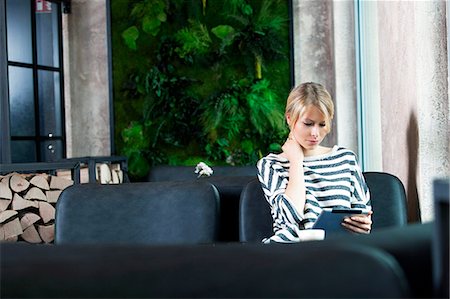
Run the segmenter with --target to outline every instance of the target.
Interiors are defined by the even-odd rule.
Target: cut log
[[[64,190],[66,188],[74,184],[73,180],[71,180],[63,178],[56,176],[51,176],[50,185],[50,189]]]
[[[45,225],[39,225],[38,227],[38,231],[41,238],[45,243],[52,243],[50,242],[54,241],[54,234],[55,236],[54,229],[54,224],[50,225],[43,226]]]
[[[38,202],[34,201],[28,200],[23,199],[18,193],[15,193],[12,202],[12,209],[17,211],[25,209],[30,207],[39,208]]]
[[[11,200],[5,199],[0,199],[0,212],[7,210],[11,202]]]
[[[62,190],[53,190],[51,191],[46,191],[47,202],[52,203],[56,203],[58,201],[59,197],[62,192]]]
[[[21,236],[23,240],[28,241],[26,242],[37,244],[37,243],[41,243],[42,241],[35,227],[34,225],[30,226],[26,229],[25,230]]]
[[[20,220],[21,226],[23,230],[27,229],[28,227],[33,225],[35,223],[41,219],[41,217],[36,214],[32,213],[27,213],[23,215]]]
[[[62,178],[64,178],[68,180],[72,179],[72,172],[69,170],[57,170],[56,172],[56,176]]]
[[[55,208],[50,204],[46,202],[39,202],[39,213],[44,223],[48,223],[49,221],[54,220],[55,216]]]
[[[111,164],[110,169],[111,167],[111,172],[114,173],[114,171],[117,175],[119,183],[123,183],[123,171],[121,169],[121,165],[119,164]]]
[[[9,200],[12,199],[12,192],[8,185],[2,182],[1,184],[0,182],[0,199],[5,199]]]
[[[2,225],[4,230],[4,236],[5,240],[19,235],[23,233],[20,222],[18,218],[16,218],[11,221],[7,222]]]
[[[119,179],[119,183],[123,183],[123,171],[121,170],[116,170],[116,171],[118,174]]]
[[[14,174],[10,179],[10,184],[11,190],[18,193],[23,191],[27,189],[29,187],[30,183],[20,175],[18,174]]]
[[[112,170],[111,173],[112,182],[110,183],[115,184],[119,184],[120,182],[119,183],[119,178],[118,174],[116,170]]]
[[[111,183],[112,180],[111,175],[111,171],[108,165],[104,163],[97,166],[97,170],[99,173],[99,179],[101,184],[107,184]]]
[[[80,168],[80,183],[89,183],[90,178],[89,177],[89,168],[87,167],[84,167]]]
[[[9,220],[13,217],[17,215],[18,213],[17,211],[9,210],[5,210],[7,211],[0,212],[0,223],[4,223]]]
[[[46,177],[40,174],[39,175],[35,175],[35,176],[31,178],[30,183],[35,186],[43,190],[49,190],[50,188],[47,180]]]
[[[36,187],[31,187],[33,188],[30,188],[26,194],[25,193],[24,199],[30,199],[34,200],[47,201],[47,197],[45,195],[42,190]]]

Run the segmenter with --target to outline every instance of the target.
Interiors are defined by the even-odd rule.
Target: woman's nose
[[[311,131],[311,135],[315,137],[318,137],[319,133],[319,129],[318,128],[314,126]]]

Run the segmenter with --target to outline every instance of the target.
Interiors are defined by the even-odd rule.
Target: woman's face
[[[291,132],[299,143],[305,150],[310,151],[314,151],[320,144],[328,133],[329,132],[326,126],[326,116],[316,107],[312,105],[306,107],[304,112],[293,125],[290,122],[290,117],[291,116],[287,115],[287,121],[291,128]]]

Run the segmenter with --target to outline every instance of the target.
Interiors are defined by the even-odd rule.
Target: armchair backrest
[[[272,224],[273,222],[270,210],[270,206],[265,197],[259,180],[255,178],[248,183],[241,192],[239,212],[239,238],[241,242],[261,242],[263,238],[273,236],[273,231]]]
[[[55,225],[55,244],[78,243],[85,244],[89,243],[100,244],[188,244],[211,243],[216,241],[218,228],[218,194],[216,188],[207,182],[191,181],[193,182],[161,182],[129,183],[117,185],[82,184],[73,186],[63,191],[57,203]]]
[[[383,172],[365,172],[363,173],[370,192],[373,213],[372,220],[373,221],[372,230],[376,230],[381,228],[406,225],[407,221],[406,195],[403,183],[401,182],[399,178],[391,174]]]

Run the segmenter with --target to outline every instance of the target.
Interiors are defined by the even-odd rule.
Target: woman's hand
[[[355,215],[350,217],[346,217],[343,222],[342,225],[352,232],[363,234],[369,234],[371,230],[371,223],[372,225],[371,215],[374,213],[371,211],[366,215]]]
[[[281,155],[289,160],[290,162],[297,161],[301,162],[304,158],[304,154],[303,150],[301,146],[297,141],[291,132],[282,147],[283,152]]]

